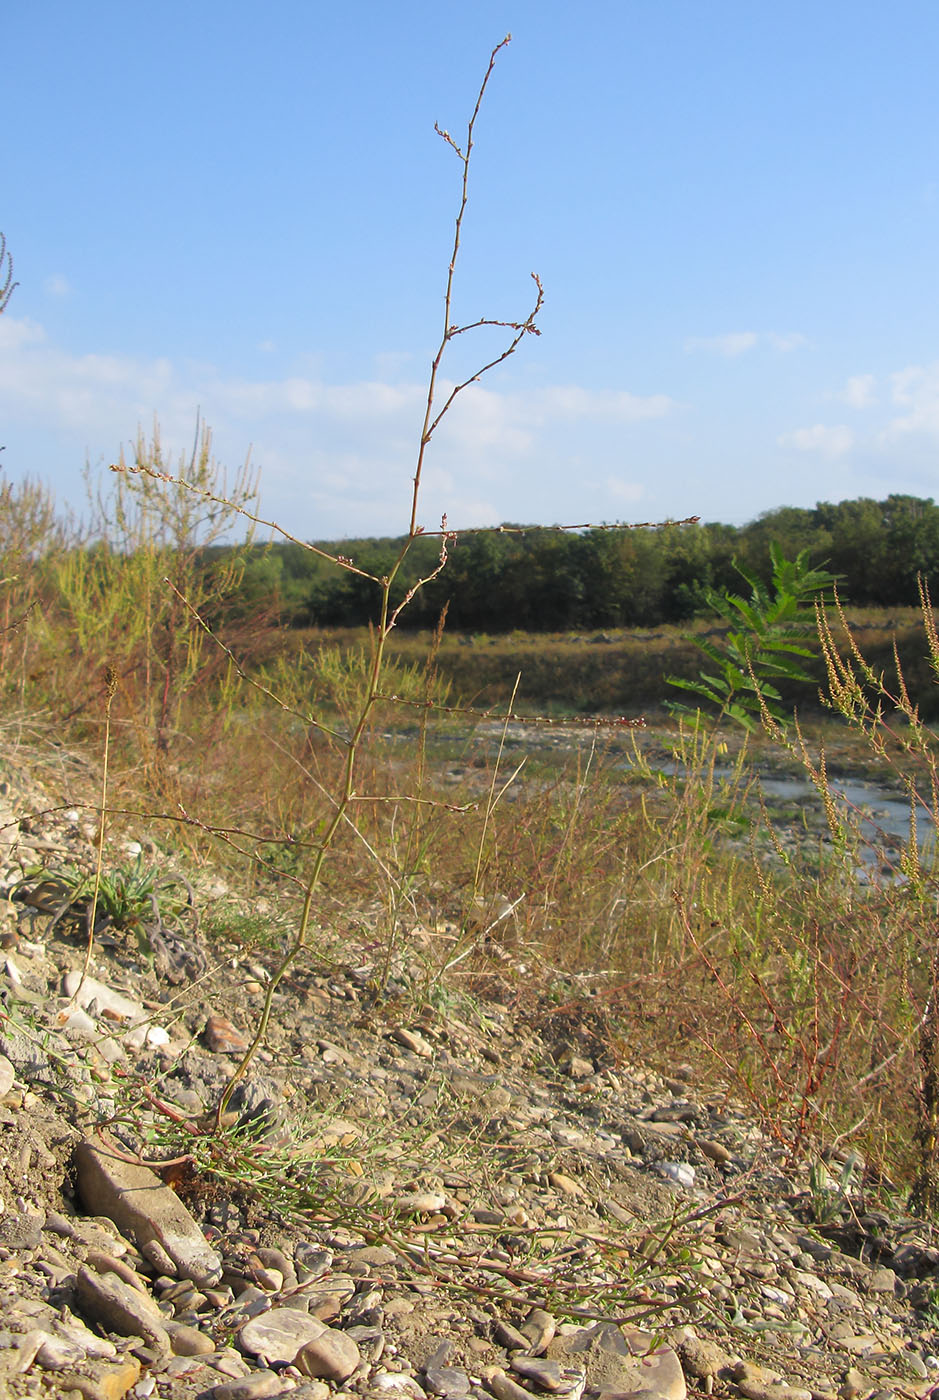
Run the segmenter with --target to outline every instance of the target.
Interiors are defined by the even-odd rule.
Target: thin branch
[[[333,554],[317,545],[296,536],[276,522],[229,501],[224,497],[196,487],[184,479],[169,473],[157,472],[143,466],[111,464],[109,469],[116,473],[147,475],[166,484],[178,486],[217,504],[227,506],[251,524],[270,530],[289,542],[370,582],[381,585],[382,579],[358,567],[346,556]],[[505,523],[492,526],[452,527],[448,525],[436,531],[422,527],[415,530],[415,534],[430,538],[446,536],[451,539],[484,534],[572,533],[586,531],[609,532],[621,530],[664,529],[700,524],[700,515],[691,515],[680,519],[649,520],[636,522],[616,521],[517,525]]]
[[[13,281],[13,263],[12,256],[7,249],[6,238],[4,234],[0,232],[0,280],[0,314],[5,310],[14,290],[20,283]],[[6,270],[4,275],[4,265],[6,265]]]
[[[460,247],[463,221],[468,200],[469,169],[475,125],[498,53],[512,41],[509,33],[491,52],[488,66],[480,87],[473,112],[468,124],[465,150],[461,149],[446,131],[434,126],[442,138],[455,152],[463,165],[461,199],[455,222],[453,243],[449,264],[444,297],[444,320],[442,337],[432,364],[429,378],[425,414],[413,483],[410,519],[408,534],[412,540],[417,533],[417,516],[425,453],[433,431],[432,421],[436,392],[436,380],[445,349],[451,337],[451,310],[455,271]]]
[[[527,333],[541,334],[535,325],[535,320],[543,305],[544,293],[541,281],[536,272],[531,275],[536,284],[537,294],[535,304],[526,321],[519,324],[519,329],[506,349],[452,389],[441,409],[425,429],[422,445],[422,450],[430,440],[439,424],[450,408],[457,396],[470,385],[479,381],[485,374],[502,363],[512,355]],[[461,331],[453,330],[448,335],[448,339]],[[415,517],[412,513],[412,533],[415,527]],[[494,322],[481,322],[478,324],[498,324]]]
[[[141,464],[129,465],[121,463],[111,463],[109,469],[116,474],[143,475],[157,481],[183,488],[207,501],[226,507],[254,525],[261,526],[279,534],[284,540],[297,545],[315,555],[371,582],[380,584],[381,580],[364,570],[357,568],[351,560],[344,556],[331,553],[294,535],[275,521],[264,517],[220,495],[196,486],[185,479],[169,473],[160,472]]]

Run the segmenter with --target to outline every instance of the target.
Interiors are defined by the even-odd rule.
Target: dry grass
[[[712,621],[705,619],[681,626],[586,633],[535,634],[516,632],[500,636],[444,634],[437,661],[439,670],[461,697],[481,707],[505,705],[521,672],[520,710],[532,713],[658,715],[676,695],[665,679],[669,674],[694,679],[702,661],[692,639],[697,635],[720,636]],[[847,621],[853,634],[860,639],[876,670],[890,670],[896,643],[911,688],[920,698],[923,713],[932,717],[939,707],[922,641],[921,617],[917,609],[849,609]],[[322,645],[360,646],[369,639],[365,629],[311,629],[283,635],[283,644],[291,651],[298,643],[314,653]],[[389,656],[406,665],[422,665],[430,646],[430,633],[396,633],[389,641]],[[787,701],[820,715],[817,694],[805,687],[787,687],[780,685]],[[810,668],[819,688],[825,684],[824,666],[819,658]],[[839,622],[835,634],[844,641]]]
[[[636,736],[631,745],[615,730],[547,732],[542,744],[521,744],[497,725],[446,715],[419,728],[410,710],[389,702],[375,706],[360,742],[357,794],[337,835],[313,906],[313,926],[372,949],[378,995],[387,979],[404,980],[417,1001],[449,991],[467,995],[496,973],[528,1012],[553,1001],[596,1007],[606,1018],[611,1041],[665,1065],[690,1055],[786,1142],[803,1146],[810,1130],[831,1139],[846,1132],[894,1173],[912,1172],[917,1118],[917,1030],[929,993],[933,923],[923,915],[933,887],[929,872],[916,885],[894,879],[898,855],[884,849],[884,876],[863,884],[856,877],[858,836],[848,821],[838,840],[807,837],[794,845],[756,798],[749,749],[739,744],[729,769],[725,738],[705,727]],[[332,815],[345,757],[342,736],[364,669],[353,660],[337,672],[333,652],[328,666],[298,666],[296,703],[317,686],[317,714],[340,738],[305,724],[294,709],[272,708],[253,686],[221,677],[184,695],[168,746],[143,745],[148,732],[137,688],[120,684],[113,699],[110,806],[132,829],[144,824],[195,867],[220,875],[249,902],[262,893],[288,911],[301,904],[306,870]],[[56,728],[63,743],[81,750],[92,775],[105,714],[106,689],[94,705]],[[65,678],[45,691],[42,667],[29,698],[45,707]],[[421,677],[415,671],[399,673],[400,689],[420,694]],[[660,762],[667,740],[673,752],[668,771]]]

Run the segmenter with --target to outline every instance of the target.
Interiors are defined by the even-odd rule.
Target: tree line
[[[939,508],[933,500],[895,494],[881,501],[863,498],[805,508],[781,507],[741,527],[712,523],[619,529],[596,528],[572,534],[540,527],[509,526],[465,534],[449,544],[446,568],[417,592],[400,617],[401,627],[433,628],[446,605],[448,628],[471,632],[598,630],[674,623],[709,614],[708,593],[740,590],[739,565],[758,579],[769,582],[771,542],[789,559],[807,549],[808,563],[836,575],[841,597],[854,605],[908,606],[917,603],[917,578],[939,574]],[[247,611],[265,605],[282,625],[297,626],[362,626],[374,620],[378,590],[374,583],[331,564],[297,544],[277,543],[248,550],[237,606]],[[371,538],[327,542],[320,548],[349,559],[371,575],[386,574],[402,548],[403,538]],[[439,561],[439,537],[417,537],[396,583],[398,602],[419,579],[432,573]]]

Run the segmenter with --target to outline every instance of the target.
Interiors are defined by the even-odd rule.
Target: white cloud
[[[817,424],[811,427],[799,429],[782,435],[777,439],[780,446],[793,448],[801,452],[814,453],[830,458],[836,458],[848,453],[855,444],[855,435],[847,425],[827,425]]]
[[[626,481],[616,477],[608,476],[604,484],[606,489],[610,496],[619,501],[629,504],[635,504],[645,495],[645,488],[640,482]]]
[[[748,331],[746,332],[728,333],[711,337],[690,337],[685,340],[684,346],[686,353],[702,352],[714,354],[728,358],[734,358],[757,347],[759,337],[756,332]]]
[[[93,429],[120,411],[126,421],[152,417],[155,405],[166,399],[175,375],[171,363],[163,357],[146,363],[127,357],[94,354],[74,355],[49,345],[41,325],[4,316],[0,321],[0,363],[3,372],[0,393],[7,421],[33,413],[46,424],[50,418],[65,427]]]
[[[907,409],[907,413],[894,419],[891,426],[897,431],[924,431],[931,434],[939,431],[939,363],[926,366],[913,366],[891,375],[891,399],[894,404]]]
[[[767,346],[781,353],[788,353],[806,344],[808,339],[798,331],[789,333],[742,331],[707,337],[689,337],[684,341],[685,353],[703,352],[727,358],[736,358],[761,346]]]
[[[454,402],[445,425],[448,444],[457,438],[463,449],[497,449],[517,459],[533,452],[539,432],[567,424],[633,424],[664,417],[677,405],[666,395],[637,396],[626,391],[593,390],[570,384],[519,392],[501,393],[476,384],[463,391]],[[446,383],[441,390],[440,403],[454,386]],[[414,393],[422,397],[425,389],[414,386]],[[485,459],[474,468],[486,472]]]
[[[329,383],[313,360],[280,377],[230,376],[210,364],[103,354],[76,355],[53,345],[37,323],[0,317],[0,419],[8,447],[4,467],[53,474],[52,484],[70,498],[83,461],[114,461],[121,446],[157,419],[168,458],[189,449],[197,409],[213,430],[218,459],[237,464],[253,442],[252,458],[261,466],[265,511],[307,535],[341,533],[347,520],[379,533],[402,523],[402,502],[410,490],[426,396],[424,383],[375,377],[351,383]],[[444,510],[455,525],[488,524],[499,518],[533,518],[547,508],[544,461],[566,461],[608,438],[611,426],[620,438],[667,417],[678,406],[666,394],[636,395],[625,389],[596,389],[568,383],[556,386],[505,390],[474,383],[459,395],[441,425],[425,467],[422,517],[435,524]],[[613,490],[623,501],[635,500],[639,488],[622,481]],[[453,384],[438,385],[441,408]],[[561,475],[565,490],[584,489]]]
[[[857,408],[861,408],[873,405],[877,402],[875,394],[876,381],[873,374],[860,374],[850,377],[847,381],[844,389],[837,397],[851,406]]]
[[[5,315],[0,317],[0,356],[17,351],[26,345],[38,345],[46,340],[45,331],[38,323],[25,319],[18,319]]]
[[[474,384],[458,396],[439,429],[440,442],[445,442],[448,452],[455,448],[476,454],[482,474],[487,475],[492,468],[495,452],[501,451],[516,459],[529,454],[534,444],[533,430],[537,423],[537,413],[526,415],[512,397]],[[440,392],[440,406],[454,386],[444,382]]]
[[[413,368],[415,357],[411,352],[403,351],[377,352],[373,357],[374,371],[377,377],[383,380],[397,380]]]
[[[819,424],[786,433],[777,439],[781,446],[835,460],[853,452],[857,468],[859,452],[868,464],[892,462],[890,470],[896,470],[898,441],[903,438],[902,461],[904,470],[920,472],[919,457],[925,463],[933,459],[939,440],[939,366],[939,362],[922,366],[912,365],[885,377],[886,392],[878,392],[878,378],[868,372],[847,378],[842,390],[831,396],[855,409],[880,409],[862,434],[846,424],[825,425]]]
[[[765,337],[773,348],[783,353],[788,353],[807,344],[807,339],[803,334],[795,332],[784,334],[771,332]]]
[[[65,298],[71,294],[71,285],[63,274],[54,274],[44,278],[43,289],[48,296],[56,298]]]
[[[627,423],[663,417],[675,407],[674,401],[665,395],[637,396],[627,391],[591,390],[574,385],[563,385],[541,390],[530,396],[520,397],[519,410],[522,414],[533,414],[542,421],[554,418],[572,419],[591,418],[617,421]]]

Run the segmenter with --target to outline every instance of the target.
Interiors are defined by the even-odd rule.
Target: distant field
[[[660,711],[668,700],[688,699],[667,684],[666,676],[695,677],[705,660],[690,638],[698,634],[718,638],[721,632],[712,621],[703,620],[683,626],[647,630],[544,634],[514,632],[503,635],[444,634],[437,656],[439,674],[451,682],[453,696],[483,708],[508,701],[520,673],[516,709],[526,713],[621,714],[630,717]],[[939,693],[927,664],[921,614],[915,609],[853,609],[848,616],[855,638],[875,672],[894,673],[893,647],[896,642],[911,693],[925,718],[939,715]],[[393,635],[388,646],[391,656],[410,665],[424,663],[433,645],[429,632],[399,632]],[[287,634],[312,650],[327,643],[368,645],[368,629],[313,629]],[[813,686],[783,687],[785,699],[807,712],[820,709]],[[823,683],[823,668],[820,659],[807,667]]]

